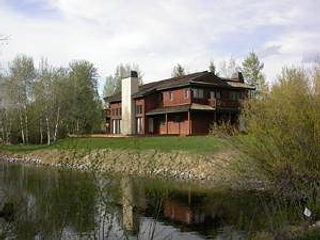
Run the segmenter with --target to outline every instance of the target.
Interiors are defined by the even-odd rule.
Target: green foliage
[[[297,199],[314,201],[319,200],[320,196],[320,116],[320,106],[319,95],[315,93],[314,87],[310,88],[310,80],[305,70],[301,68],[284,68],[278,79],[278,83],[273,87],[269,95],[260,100],[254,99],[247,104],[244,114],[248,124],[248,135],[242,138],[243,144],[242,149],[257,167],[257,171],[265,175],[274,186],[276,191],[280,194],[287,197],[293,197]]]
[[[174,66],[171,76],[173,77],[177,77],[186,75],[187,74],[185,69],[182,65],[178,63],[178,64]]]
[[[68,132],[73,134],[86,133],[91,133],[98,129],[99,129],[101,120],[101,104],[98,93],[97,88],[97,71],[93,64],[87,61],[75,61],[70,64],[69,80],[68,81],[67,86],[69,90],[69,97],[66,103],[69,107],[68,124]]]
[[[226,137],[234,136],[237,132],[237,129],[229,122],[223,122],[219,123],[213,122],[210,126],[210,134],[216,136],[225,138]]]
[[[141,137],[119,138],[70,138],[59,141],[48,148],[53,149],[72,149],[76,150],[91,149],[103,149],[107,148],[114,149],[144,150],[151,149],[162,151],[177,151],[175,150],[187,151],[197,153],[214,153],[229,148],[232,144],[225,139],[213,136],[195,136],[193,137]],[[17,152],[26,151],[31,151],[39,149],[39,145],[30,145],[26,146],[22,145],[8,145],[10,146],[0,145],[0,150]]]
[[[299,240],[316,240],[320,239],[320,230],[318,229],[314,229],[310,231],[304,235],[296,239]]]
[[[236,59],[231,56],[229,60],[227,61],[223,61],[220,63],[220,67],[219,74],[220,75],[223,77],[230,78],[236,72],[238,67],[236,61]]]
[[[0,142],[9,143],[50,143],[64,137],[69,133],[92,133],[100,130],[101,123],[103,120],[101,111],[102,106],[97,89],[97,72],[92,63],[85,61],[76,61],[71,63],[68,69],[58,68],[54,68],[48,64],[47,60],[41,60],[40,66],[37,70],[34,66],[33,59],[22,55],[15,58],[9,65],[9,71],[7,75],[1,77],[1,87],[0,96],[2,104],[1,108],[0,129]]]
[[[243,62],[242,65],[242,72],[247,84],[254,86],[256,89],[254,92],[254,96],[259,97],[260,97],[268,91],[268,87],[264,76],[261,71],[263,70],[264,64],[260,61],[258,57],[254,52],[250,52],[249,54]]]
[[[138,77],[139,85],[143,85],[143,75],[138,65],[134,63],[132,64],[127,63],[125,65],[121,63],[116,68],[115,73],[116,74],[107,76],[106,79],[103,92],[103,97],[108,97],[121,92],[121,83],[123,78],[127,77],[130,72],[131,71],[135,71],[138,73]]]

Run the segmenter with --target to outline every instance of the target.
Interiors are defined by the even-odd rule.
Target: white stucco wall
[[[134,103],[132,98],[132,94],[138,92],[138,78],[129,76],[129,77],[123,79],[122,82],[122,114],[121,129],[121,133],[126,135],[135,134],[135,108]]]

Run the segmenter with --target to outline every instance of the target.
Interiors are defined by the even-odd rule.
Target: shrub
[[[272,88],[270,93],[259,100],[250,100],[247,104],[244,111],[244,116],[248,125],[248,135],[242,138],[242,148],[247,157],[253,160],[257,167],[257,171],[266,176],[280,194],[285,196],[294,197],[300,200],[314,200],[319,199],[320,173],[320,98],[319,85],[320,81],[319,74],[320,65],[319,65],[313,78],[313,85],[305,70],[300,68],[284,68],[281,75],[278,79],[278,83]]]

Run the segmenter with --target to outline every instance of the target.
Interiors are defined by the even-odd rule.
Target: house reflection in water
[[[211,213],[209,216],[202,205],[199,205],[198,199],[192,200],[192,195],[190,189],[187,194],[182,194],[178,196],[171,196],[164,201],[164,217],[178,223],[190,225],[203,225],[207,220],[211,220]]]
[[[137,208],[135,196],[133,189],[133,187],[132,180],[128,177],[124,177],[121,179],[122,197],[122,220],[124,232],[125,231],[129,233],[136,234],[139,232],[139,217],[137,213]]]
[[[197,209],[193,208],[190,206],[175,200],[166,200],[164,204],[164,217],[180,223],[188,224],[203,224],[205,221],[205,214],[201,209]]]

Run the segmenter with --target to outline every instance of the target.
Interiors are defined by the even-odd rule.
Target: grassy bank
[[[70,138],[59,141],[50,146],[42,145],[12,145],[8,146],[0,145],[0,150],[4,151],[19,152],[28,152],[43,149],[73,150],[83,150],[87,149],[92,150],[101,149],[122,150],[151,150],[151,149],[163,152],[183,151],[200,154],[210,154],[226,150],[232,147],[231,141],[227,139],[224,139],[212,136],[204,136],[182,137],[175,136],[173,137],[140,137],[118,138]]]

